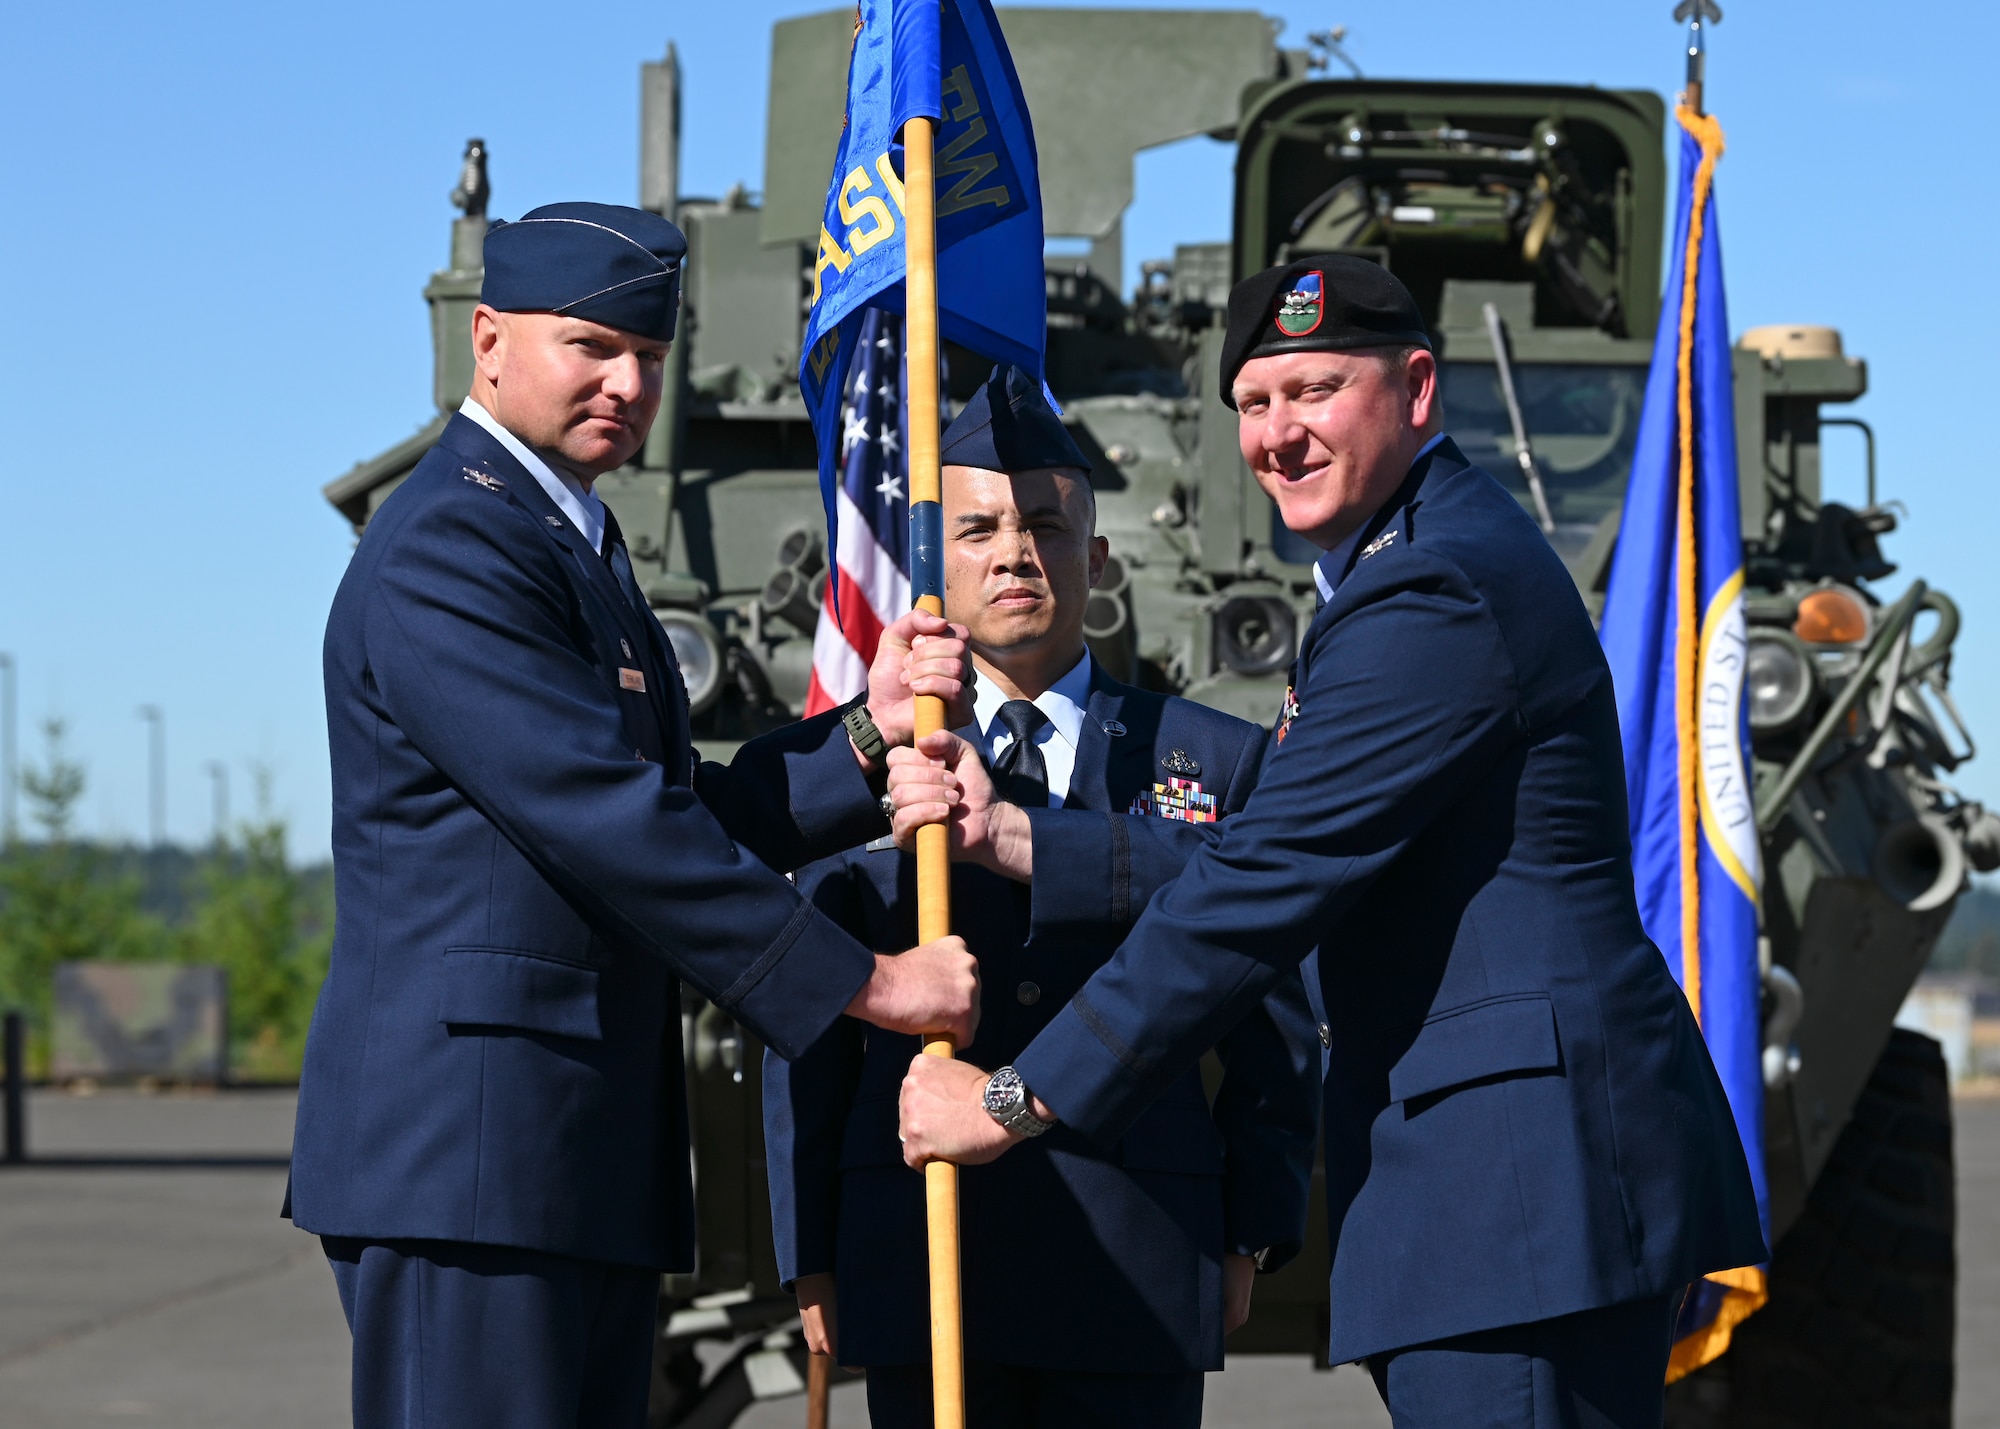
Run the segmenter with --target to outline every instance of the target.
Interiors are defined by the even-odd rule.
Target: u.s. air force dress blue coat
[[[683,978],[784,1054],[803,1052],[835,1019],[872,971],[872,956],[776,873],[887,831],[840,725],[824,715],[750,743],[731,766],[694,765],[685,696],[667,641],[641,598],[560,514],[538,483],[487,431],[460,415],[368,525],[334,602],[323,650],[333,776],[337,931],[305,1052],[288,1211],[298,1226],[325,1236],[478,1242],[640,1267],[692,1269],[694,1242],[678,987]]]
[[[1281,723],[1255,793],[1147,909],[1124,944],[1015,1060],[1024,1081],[1072,1128],[1113,1145],[1213,1039],[1318,947],[1305,978],[1326,1031],[1324,1092],[1333,1361],[1670,1293],[1709,1271],[1763,1262],[1766,1253],[1737,1129],[1685,998],[1641,927],[1633,889],[1622,764],[1610,676],[1587,614],[1563,565],[1510,495],[1447,440],[1418,461],[1399,493],[1366,526],[1345,576],[1306,632],[1295,675],[1296,710]],[[1071,901],[1096,896],[1108,922],[1118,848],[1103,835],[1036,827],[1033,876],[1060,878]],[[1151,831],[1132,819],[1131,847]]]
[[[1159,1086],[1116,1137],[1100,1144],[1063,1125],[992,1164],[961,1170],[963,1313],[967,1358],[1046,1370],[1162,1374],[1221,1368],[1222,1255],[1267,1250],[1271,1269],[1291,1258],[1302,1239],[1317,1123],[1317,1037],[1296,975],[1211,1038],[1227,1068],[1212,1111],[1192,1060]],[[840,1359],[875,1366],[925,1363],[930,1355],[923,1176],[903,1165],[897,1134],[899,1085],[920,1042],[844,1019],[802,1058],[765,1064],[765,1126],[776,1247],[783,1280],[831,1270],[838,1276]],[[1043,1028],[1112,951],[1124,929],[1094,916],[1079,919],[1039,881],[1030,889],[971,865],[953,867],[953,922],[980,962],[983,1008],[975,1039],[961,1055],[988,1069],[1005,1064]],[[1199,705],[1127,687],[1096,673],[1063,808],[1028,811],[1041,830],[1068,824],[1082,841],[1102,840],[1139,793],[1172,778],[1160,761],[1177,749],[1193,759],[1224,817],[1242,808],[1256,777],[1266,731]],[[858,850],[799,871],[800,889],[873,948],[907,947],[915,929],[914,859],[890,849]],[[1126,926],[1200,841],[1196,825],[1149,816],[1141,860],[1100,859],[1105,881],[1089,905],[1127,907]]]

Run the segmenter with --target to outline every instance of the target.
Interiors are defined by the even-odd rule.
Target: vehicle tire
[[[1668,1387],[1666,1425],[1680,1429],[1949,1429],[1954,1379],[1955,1215],[1951,1120],[1946,1066],[1938,1043],[1913,1031],[1896,1028],[1795,1225],[1776,1248],[1767,1306],[1737,1327],[1730,1350],[1716,1362]]]

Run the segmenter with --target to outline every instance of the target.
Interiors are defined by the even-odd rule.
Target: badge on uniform
[[[1216,797],[1205,792],[1197,780],[1173,777],[1164,784],[1156,783],[1150,789],[1139,793],[1128,809],[1128,814],[1154,816],[1197,824],[1217,821],[1219,816]]]
[[[1385,530],[1362,549],[1361,559],[1367,559],[1392,544],[1397,533],[1393,527]]]
[[[1281,295],[1275,317],[1276,326],[1287,336],[1300,337],[1311,334],[1320,326],[1324,310],[1324,283],[1322,271],[1312,271],[1299,276],[1291,290]]]
[[[620,688],[626,690],[645,694],[647,686],[643,672],[635,669],[620,667],[618,672]]]
[[[1288,684],[1283,701],[1279,720],[1275,731],[1274,742],[1281,745],[1285,739],[1290,723],[1299,715],[1300,709],[1294,688]]]
[[[461,467],[464,478],[488,490],[499,491],[504,489],[504,482],[489,473],[470,467]]]

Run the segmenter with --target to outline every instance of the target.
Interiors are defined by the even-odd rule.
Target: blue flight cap
[[[481,302],[501,312],[545,311],[585,319],[658,341],[672,340],[679,303],[679,278],[687,239],[675,225],[650,211],[600,203],[573,202],[545,205],[512,222],[494,222],[485,238]]]
[[[1043,468],[1069,468],[1088,474],[1092,466],[1046,399],[1042,383],[1016,365],[997,366],[945,432],[941,441],[940,464],[970,466],[1009,474]]]

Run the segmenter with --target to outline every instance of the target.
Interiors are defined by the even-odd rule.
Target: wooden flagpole
[[[905,122],[906,336],[912,584],[916,607],[943,616],[942,538],[934,168],[935,121],[919,116]],[[928,1234],[935,1429],[965,1429],[957,1166],[934,1160],[925,1166]],[[923,944],[949,935],[951,928],[947,829],[938,823],[919,830],[917,844],[918,940]],[[915,729],[919,737],[944,728],[944,700],[921,696],[916,700]],[[925,1038],[925,1054],[952,1057],[953,1041],[942,1035]]]

